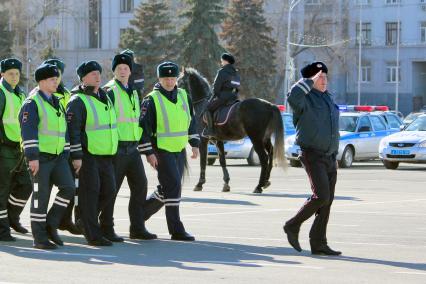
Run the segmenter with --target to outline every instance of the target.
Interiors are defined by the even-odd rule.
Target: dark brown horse
[[[277,106],[261,99],[255,98],[251,98],[242,101],[234,106],[225,124],[215,126],[216,137],[215,141],[224,175],[224,186],[223,191],[229,191],[229,174],[226,168],[225,154],[223,141],[236,140],[240,140],[248,135],[259,158],[261,166],[261,172],[259,182],[253,193],[262,193],[263,189],[270,185],[270,175],[274,162],[283,168],[287,167],[287,162],[284,155],[284,129],[280,111]],[[212,94],[210,86],[207,80],[196,70],[192,68],[185,68],[178,81],[179,87],[185,89],[192,99],[195,115],[197,119],[198,131],[201,134],[205,124],[202,115]],[[209,139],[201,135],[200,152],[200,163],[201,169],[199,181],[194,190],[202,190],[203,185],[206,181],[205,177],[205,173],[207,161],[207,148]],[[274,136],[274,146],[271,137]]]

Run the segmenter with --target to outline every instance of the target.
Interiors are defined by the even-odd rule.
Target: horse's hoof
[[[262,193],[263,192],[262,188],[258,187],[256,187],[256,189],[252,192],[255,193]]]
[[[271,184],[270,180],[269,182],[268,180],[262,188],[264,189],[268,188]]]
[[[195,186],[195,187],[193,191],[202,191],[203,187],[201,186],[197,186],[199,185]]]
[[[230,186],[228,184],[224,184],[222,191],[223,192],[230,192]]]

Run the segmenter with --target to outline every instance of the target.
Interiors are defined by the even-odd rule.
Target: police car
[[[380,144],[379,151],[379,156],[384,165],[387,169],[397,169],[400,162],[409,163],[426,163],[426,113],[419,116],[402,131],[383,138]]]
[[[347,168],[351,167],[353,161],[371,160],[379,158],[377,153],[381,139],[386,136],[400,131],[401,120],[396,114],[389,112],[387,106],[338,106],[341,112],[339,120],[339,129],[340,135],[339,148],[337,158],[340,167]],[[295,134],[285,140],[285,148],[286,156],[292,166],[301,166],[298,157],[301,151],[299,146],[295,144]]]
[[[259,158],[254,150],[251,140],[247,137],[243,138],[243,139],[235,141],[225,141],[224,145],[225,155],[226,159],[246,159],[249,165],[253,166],[260,164]],[[285,137],[288,137],[290,135],[294,135],[295,131],[292,118],[292,113],[285,113],[285,106],[279,104],[278,106],[281,112],[285,133]],[[218,153],[215,145],[211,143],[208,146],[208,159],[207,161],[208,165],[213,165],[218,157]]]

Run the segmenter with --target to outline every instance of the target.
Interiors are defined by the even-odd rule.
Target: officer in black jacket
[[[129,79],[129,84],[132,85],[132,88],[137,91],[140,100],[142,100],[143,96],[144,88],[144,84],[145,80],[144,79],[144,75],[143,66],[140,64],[135,62],[134,56],[134,52],[129,49],[127,49],[123,51],[119,54],[125,54],[131,57],[132,63],[132,72]]]
[[[182,180],[186,158],[185,145],[189,142],[192,147],[192,158],[197,158],[198,154],[199,136],[196,132],[196,128],[191,100],[184,90],[177,88],[176,84],[179,71],[178,66],[171,62],[164,62],[157,67],[157,74],[160,82],[154,85],[154,89],[143,101],[140,124],[143,129],[140,151],[147,155],[147,159],[151,166],[157,170],[160,186],[147,201],[144,207],[145,213],[144,217],[147,219],[165,205],[167,223],[169,232],[173,240],[186,241],[192,241],[196,239],[187,233],[180,219],[179,206],[181,198]],[[188,126],[179,120],[184,116]],[[176,142],[176,138],[181,139]],[[175,144],[179,144],[178,148]]]
[[[0,100],[0,241],[13,241],[16,239],[10,235],[10,230],[9,226],[19,233],[28,233],[28,230],[21,225],[19,221],[19,217],[32,191],[32,183],[24,162],[23,155],[20,145],[20,130],[18,118],[18,112],[26,96],[19,86],[22,64],[18,59],[12,58],[1,60]]]
[[[338,255],[342,253],[328,247],[326,233],[331,207],[334,197],[337,174],[337,165],[336,158],[339,142],[339,112],[338,107],[334,102],[332,96],[327,90],[327,76],[328,70],[325,64],[321,62],[315,62],[306,66],[301,70],[302,78],[292,87],[288,96],[288,101],[294,112],[294,121],[296,129],[296,142],[301,148],[302,152],[299,158],[307,172],[311,185],[312,195],[294,217],[287,221],[284,227],[289,243],[298,251],[302,250],[298,240],[298,236],[301,224],[315,214],[315,218],[309,234],[312,254]]]
[[[218,72],[214,81],[213,86],[213,97],[211,98],[207,107],[207,127],[203,133],[204,136],[214,136],[214,126],[212,114],[216,110],[221,106],[229,102],[235,101],[238,97],[238,93],[240,85],[240,77],[237,70],[234,66],[235,60],[234,56],[228,53],[224,53],[221,57],[221,64],[222,68]]]

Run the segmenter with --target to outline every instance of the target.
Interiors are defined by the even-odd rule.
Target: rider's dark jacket
[[[222,100],[226,101],[230,100],[234,100],[237,98],[237,94],[240,86],[240,77],[236,68],[231,64],[227,64],[220,69],[217,74],[213,84],[213,92],[214,96]]]

